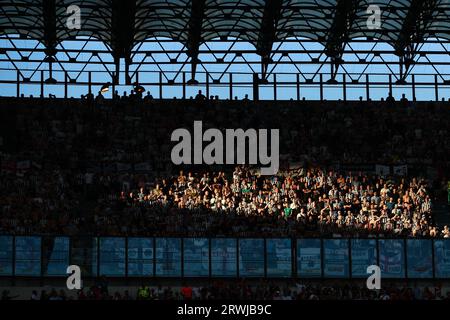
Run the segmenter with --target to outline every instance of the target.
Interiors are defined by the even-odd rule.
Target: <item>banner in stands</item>
[[[11,275],[12,273],[13,255],[13,237],[11,236],[0,236],[0,276],[7,275]]]
[[[297,277],[305,279],[315,277],[334,278],[349,278],[350,262],[353,278],[366,278],[367,266],[375,264],[380,266],[383,278],[429,279],[435,277],[439,279],[450,279],[450,239],[343,239],[297,239],[297,246],[288,238],[270,239],[200,238],[138,238],[102,237],[68,237],[0,236],[0,276],[19,276],[40,277],[65,276],[65,269],[69,263],[80,266],[84,278],[106,275],[110,277],[142,277],[155,275],[157,277],[206,277],[211,273],[211,277],[262,277],[266,274],[268,278],[292,277],[292,259],[296,249]],[[238,249],[239,251],[239,275],[238,272]],[[377,264],[377,246],[379,251]],[[128,274],[125,270],[128,262]],[[124,252],[128,252],[127,259]]]
[[[183,247],[184,258],[184,276],[189,277],[209,277],[209,240],[205,238],[198,239],[194,238],[187,238],[183,240],[184,249]]]
[[[80,267],[83,275],[88,277],[91,276],[98,276],[98,244],[99,238],[95,237],[72,237],[71,242],[71,263]]]
[[[324,276],[332,278],[345,278],[349,277],[349,254],[348,239],[325,239],[324,242]]]
[[[415,278],[433,278],[432,253],[432,244],[431,240],[407,239],[407,271],[408,277]]]
[[[289,239],[267,239],[266,243],[267,275],[269,277],[292,277],[292,263],[291,240]]]
[[[297,273],[299,277],[322,277],[321,256],[321,239],[298,239],[297,242]]]
[[[404,266],[405,262],[404,241],[402,240],[395,240],[393,239],[387,240],[379,240],[379,251],[380,249],[379,258],[379,264],[381,271],[381,276],[384,278],[405,278],[405,270]]]
[[[378,163],[375,167],[375,171],[377,175],[382,176],[386,176],[390,175],[390,167],[385,165],[378,165]]]
[[[133,276],[153,276],[154,253],[153,246],[153,238],[128,238],[128,275]]]
[[[15,276],[40,276],[41,272],[41,237],[16,237],[15,242]]]
[[[352,276],[366,278],[367,276],[367,267],[371,265],[377,265],[377,244],[375,239],[351,239],[351,249],[352,271]]]
[[[242,277],[264,277],[264,239],[239,239],[239,275]]]
[[[100,238],[99,251],[100,275],[111,276],[121,276],[125,275],[125,238]]]
[[[434,242],[435,274],[435,278],[450,278],[450,240],[435,240]]]
[[[45,237],[42,239],[43,243],[43,274],[47,276],[66,276],[66,272],[67,268],[70,264],[70,251],[69,247],[70,243],[69,237],[57,237],[53,238],[49,237]]]
[[[156,276],[169,277],[181,277],[181,238],[156,238]]]
[[[394,175],[401,176],[407,176],[408,172],[408,166],[406,165],[398,165],[393,167],[393,171]]]
[[[224,239],[212,238],[211,241],[211,275],[215,277],[235,277],[237,274],[237,254],[236,250],[237,246],[237,240],[230,238]]]

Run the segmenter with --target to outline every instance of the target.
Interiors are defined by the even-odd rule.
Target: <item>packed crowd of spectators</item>
[[[434,287],[404,286],[397,284],[388,285],[385,289],[379,290],[370,290],[365,286],[356,283],[352,284],[343,282],[334,284],[330,283],[326,284],[310,283],[290,283],[282,285],[263,281],[257,284],[249,284],[244,281],[242,282],[231,283],[216,282],[206,286],[193,286],[185,285],[178,289],[168,287],[164,288],[160,286],[153,288],[149,288],[144,285],[139,289],[135,299],[142,300],[245,300],[271,301],[282,300],[288,301],[297,300],[403,300],[407,301],[416,300],[450,300],[450,292],[443,292],[442,288],[438,286]],[[150,294],[140,294],[148,288]],[[122,295],[116,293],[116,297],[120,298]]]
[[[283,300],[287,301],[300,300],[376,300],[387,301],[441,300],[450,301],[450,293],[437,284],[433,286],[423,286],[404,284],[387,284],[382,290],[370,290],[365,286],[356,282],[352,283],[340,282],[323,284],[319,283],[287,283],[283,284],[265,281],[251,284],[245,281],[227,282],[217,281],[202,285],[190,285],[185,283],[181,286],[150,286],[143,284],[136,290],[114,291],[103,285],[94,285],[78,291],[76,296],[66,294],[64,290],[52,289],[32,292],[30,300],[52,301],[81,300],[112,300],[119,301],[142,300],[177,300],[181,301],[210,300],[247,300],[270,301]],[[13,296],[7,291],[3,291],[2,300],[25,299],[27,297]]]
[[[200,93],[195,99],[159,101],[133,94],[108,100],[100,96],[81,99],[0,99],[0,158],[2,165],[0,176],[0,232],[16,234],[79,234],[86,233],[104,235],[239,235],[292,236],[335,234],[369,235],[378,234],[423,237],[449,237],[448,227],[436,229],[432,213],[432,200],[443,192],[445,182],[449,176],[450,144],[449,132],[450,110],[447,103],[365,102],[349,104],[342,102],[311,103],[306,101],[277,103],[265,102],[208,100]],[[280,152],[288,162],[302,163],[302,170],[281,171],[277,177],[264,178],[245,168],[197,168],[190,173],[180,175],[170,160],[170,134],[179,127],[192,128],[194,120],[202,120],[204,127],[227,128],[280,128]],[[361,163],[408,164],[435,168],[435,183],[418,177],[392,178],[363,173],[354,174],[326,168],[335,163]],[[136,164],[146,164],[141,171],[136,170]]]
[[[150,162],[153,171],[170,170],[171,133],[178,128],[192,128],[194,120],[202,120],[204,128],[280,128],[280,153],[288,156],[289,160],[320,164],[339,163],[432,164],[437,167],[448,168],[450,142],[448,124],[450,120],[449,102],[377,102],[373,101],[359,102],[315,102],[303,101],[255,102],[248,100],[227,100],[179,99],[165,101],[141,98],[134,94],[107,100],[103,98],[57,100],[53,99],[1,99],[2,147],[9,151],[9,158],[35,160],[43,165],[47,164],[63,168],[88,167],[93,162],[101,163],[118,162],[130,163]]]
[[[281,172],[277,176],[265,177],[254,173],[249,168],[237,167],[230,175],[223,172],[181,173],[177,176],[153,180],[137,179],[114,179],[110,176],[101,176],[97,184],[91,186],[97,194],[92,213],[82,215],[77,193],[70,176],[56,175],[58,183],[51,183],[52,180],[26,179],[19,185],[14,176],[2,181],[2,211],[0,222],[0,231],[15,234],[62,234],[75,235],[85,233],[100,235],[181,236],[281,236],[356,235],[361,236],[378,235],[424,237],[450,237],[449,228],[438,229],[433,222],[432,205],[427,182],[421,179],[394,178],[390,179],[361,173],[352,175],[318,169],[303,169]],[[84,186],[80,183],[79,190]]]
[[[446,226],[441,231],[434,225],[432,213],[432,204],[426,181],[419,179],[387,179],[374,175],[359,174],[351,175],[343,175],[333,171],[326,171],[319,169],[299,169],[268,177],[256,174],[246,167],[237,167],[230,176],[223,172],[194,174],[181,172],[171,179],[161,179],[152,184],[137,184],[128,191],[123,191],[119,194],[108,194],[100,200],[95,212],[94,225],[100,228],[95,231],[100,234],[180,235],[191,236],[298,236],[339,235],[368,236],[372,235],[424,237],[450,237],[450,232]]]

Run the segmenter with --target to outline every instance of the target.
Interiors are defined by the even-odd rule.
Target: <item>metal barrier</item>
[[[189,73],[185,72],[139,71],[135,76],[133,83],[137,82],[156,99],[171,99],[175,97],[181,99],[195,97],[200,89],[206,97],[217,96],[222,100],[248,97],[251,101],[265,100],[269,101],[296,100],[321,101],[325,100],[334,101],[340,100],[345,101],[371,100],[376,101],[387,98],[390,92],[398,101],[403,95],[411,101],[441,101],[450,99],[450,81],[446,80],[450,75],[446,74],[437,75],[424,73],[417,73],[406,76],[405,83],[397,83],[391,74],[381,73],[374,73],[363,75],[356,73],[348,73],[336,75],[336,82],[328,82],[328,75],[321,73],[303,73],[301,78],[299,73],[285,72],[272,73],[263,83],[259,79],[260,75],[256,73],[242,72],[197,72],[198,83],[192,84],[188,83]],[[69,73],[61,70],[53,70],[52,75],[57,82],[49,83],[46,79],[49,75],[49,71],[34,72],[32,78],[24,79],[21,73],[29,70],[12,71],[0,68],[3,74],[0,78],[0,96],[16,97],[33,95],[35,97],[47,97],[51,95],[61,98],[79,97],[90,93],[96,95],[103,87],[108,86],[109,91],[103,95],[109,99],[116,89],[120,95],[124,91],[129,91],[135,88],[132,84],[118,84],[111,83],[110,73],[106,71],[85,71],[79,80],[70,79]]]

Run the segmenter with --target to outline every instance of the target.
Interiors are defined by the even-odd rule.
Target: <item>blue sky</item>
[[[207,64],[221,54],[204,54],[199,57],[203,63],[198,66],[197,79],[204,83],[207,69],[213,79],[221,79],[224,83],[220,85],[210,85],[210,95],[218,95],[222,98],[229,98],[228,76],[232,72],[234,81],[244,81],[251,82],[252,71],[260,72],[260,64],[254,64],[250,66],[242,64],[231,65],[227,70],[225,65]],[[295,84],[297,70],[301,69],[307,78],[316,74],[315,80],[319,79],[317,74],[324,71],[324,80],[329,79],[329,66],[324,66],[321,70],[319,65],[303,64],[282,64],[269,66],[277,75],[277,82],[289,82],[293,85],[277,86],[277,100],[297,99],[297,90]],[[182,75],[179,70],[185,71],[188,79],[190,78],[190,64],[188,63],[182,68],[181,63],[188,58],[183,54],[177,57],[178,64],[171,65],[167,64],[161,66],[164,70],[164,80],[175,78],[175,86],[164,86],[162,98],[182,97]],[[182,48],[182,44],[175,42],[159,42],[154,41],[137,45],[134,50],[154,50],[161,51],[149,57],[137,53],[133,58],[134,62],[154,60],[164,62],[176,56],[172,54],[166,54],[163,50],[177,50]],[[368,73],[373,81],[387,81],[387,76],[383,75],[390,71],[387,67],[380,65],[344,65],[345,72],[356,79],[361,71]],[[44,70],[44,78],[48,77],[48,63],[21,62],[17,64],[24,76],[37,80],[40,79],[40,70]],[[223,50],[230,48],[237,50],[254,49],[250,43],[228,41],[224,42],[213,41],[202,45],[200,49]],[[22,48],[43,47],[35,40],[11,39],[0,39],[0,48],[12,49],[14,45]],[[81,38],[77,41],[65,41],[61,45],[67,49],[84,47],[95,50],[108,50],[100,40],[90,43]],[[416,74],[416,81],[434,82],[435,69],[431,66],[415,66],[412,73]],[[324,49],[320,44],[308,42],[303,43],[275,43],[273,47],[288,50],[310,49],[319,50]],[[16,80],[16,72],[8,71],[14,68],[5,55],[0,55],[0,80]],[[159,68],[147,65],[139,70],[139,80],[150,83],[157,82],[159,78]],[[103,83],[111,80],[103,65],[87,65],[84,71],[91,71],[95,80]],[[444,51],[450,49],[448,45],[431,43],[423,45],[422,50],[442,52],[442,56],[430,55],[429,59],[448,59],[448,54]],[[343,91],[340,85],[325,85],[324,90],[324,99],[335,100],[343,98]],[[319,85],[303,86],[299,95],[309,100],[319,100]],[[365,97],[365,85],[348,85],[347,86],[347,100],[357,100],[359,96]],[[417,87],[416,92],[417,99],[426,101],[435,99],[434,87]],[[363,49],[393,50],[388,44],[355,43],[347,45]],[[274,100],[273,84],[260,86],[260,100]],[[252,98],[253,91],[251,86],[233,86],[233,95],[242,99],[246,93]],[[44,95],[53,94],[59,97],[64,96],[64,88],[62,84],[45,86]],[[372,87],[370,93],[373,100],[378,100],[387,95],[388,86]],[[71,68],[78,70],[70,75],[80,81],[87,81],[87,72],[79,72],[84,69],[84,64],[72,64]],[[404,93],[411,100],[412,92],[411,85],[393,87],[394,96],[399,98]],[[39,96],[40,85],[24,85],[21,86],[21,94]],[[77,97],[88,92],[87,86],[73,85],[69,87],[69,96]],[[0,96],[16,96],[16,85],[1,84]],[[439,98],[450,99],[450,87],[439,85]],[[205,91],[205,86],[188,86],[186,90],[187,97],[194,96],[199,89]],[[120,76],[121,85],[116,87],[119,92],[130,91],[133,87],[123,85],[125,76],[123,71]],[[59,65],[55,63],[53,77],[62,83],[63,74]],[[45,54],[24,52],[21,54],[40,61]],[[377,62],[378,57],[364,57],[348,54],[343,59],[349,61],[359,58],[373,59]],[[146,85],[146,89],[150,91],[155,98],[159,98],[159,87]],[[450,76],[444,75],[448,67],[438,66],[438,70],[442,75],[439,80],[450,79]],[[301,61],[310,58],[303,54],[293,54],[289,56],[294,60]],[[99,58],[95,57],[91,58],[111,62],[113,58],[108,54],[100,54]],[[258,61],[259,57],[253,54],[245,54],[244,59]],[[388,61],[396,61],[397,57],[392,54],[382,57]],[[61,61],[68,60],[66,55],[59,53],[56,57]],[[7,52],[10,57],[21,57],[11,50]],[[222,56],[226,62],[234,59],[232,55]],[[89,59],[89,53],[82,53],[78,58]],[[99,92],[100,86],[92,87],[94,93]],[[273,60],[277,60],[282,56],[274,55]],[[273,75],[269,75],[269,82],[273,81]],[[243,58],[237,57],[235,61],[243,61]],[[365,75],[358,80],[365,82]],[[337,75],[337,81],[341,79],[342,75]],[[135,71],[137,63],[130,71]],[[110,97],[111,92],[105,95]],[[396,72],[395,67],[391,69]]]

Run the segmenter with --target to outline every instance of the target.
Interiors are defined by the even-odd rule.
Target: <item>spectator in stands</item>
[[[387,99],[386,97],[386,102],[389,104],[391,104],[395,102],[395,98],[393,96],[391,92],[389,92]]]
[[[195,95],[195,100],[200,101],[202,101],[206,99],[207,98],[203,95],[202,90],[199,90],[196,96]]]
[[[147,94],[144,98],[144,102],[147,103],[151,102],[153,99],[153,97],[150,92],[151,91],[147,91]]]
[[[143,284],[142,285],[138,290],[137,297],[138,300],[148,300],[150,297],[150,288]]]
[[[30,300],[35,301],[36,301],[40,300],[39,296],[36,290],[33,290],[31,296]]]
[[[181,289],[180,293],[184,300],[192,300],[192,293],[193,295],[192,287],[188,286],[184,283]]]
[[[450,238],[450,231],[447,225],[445,225],[442,231],[442,237],[445,238]]]

